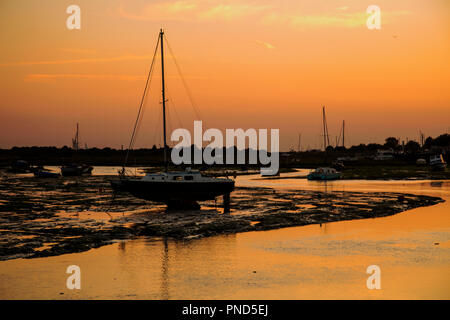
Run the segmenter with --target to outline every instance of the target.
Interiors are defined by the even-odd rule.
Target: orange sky
[[[0,54],[0,148],[37,145],[70,145],[76,124],[80,121],[81,141],[91,147],[127,145],[139,103],[160,27],[164,29],[197,104],[203,120],[209,128],[279,128],[281,150],[297,147],[298,134],[302,133],[302,147],[318,148],[321,141],[321,106],[326,105],[329,130],[332,142],[339,131],[342,120],[346,120],[346,141],[350,144],[381,142],[388,136],[418,139],[419,130],[432,137],[450,129],[450,2],[446,0],[297,1],[245,0],[224,1],[202,0],[158,0],[121,1],[117,0],[73,1],[2,0],[0,4],[0,36],[2,47]],[[191,127],[194,115],[172,60],[167,56],[167,79],[171,127]],[[154,76],[138,141],[137,147],[148,147],[160,143],[159,74]],[[66,7],[75,3],[81,7],[81,30],[67,30],[66,25]],[[381,30],[368,30],[366,8],[374,3],[381,8]]]

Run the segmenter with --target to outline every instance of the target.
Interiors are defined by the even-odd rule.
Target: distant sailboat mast
[[[345,120],[343,120],[342,136],[342,147],[346,148],[345,147]]]
[[[325,106],[323,106],[323,133],[324,141],[323,143],[324,147],[324,151],[330,145],[329,140],[329,136],[328,131],[326,118],[325,111]]]
[[[72,146],[74,150],[78,151],[79,149],[79,124],[77,123],[75,138],[72,139]]]

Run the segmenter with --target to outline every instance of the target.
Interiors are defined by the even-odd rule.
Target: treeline
[[[450,134],[442,134],[435,138],[429,137],[425,139],[422,145],[416,141],[412,140],[407,141],[405,144],[401,143],[398,139],[394,137],[390,137],[386,138],[384,144],[373,143],[356,145],[348,148],[340,147],[336,147],[328,146],[326,151],[345,151],[362,153],[367,152],[375,152],[378,150],[384,150],[391,149],[394,151],[403,151],[409,153],[416,154],[422,152],[432,152],[434,148],[437,152],[438,150],[444,151],[450,147]]]
[[[127,154],[127,150],[117,149],[107,147],[103,148],[97,148],[81,149],[76,151],[66,146],[61,148],[53,147],[14,147],[10,149],[0,149],[0,167],[10,166],[14,161],[21,160],[25,160],[31,165],[61,165],[76,162],[91,165],[110,165],[119,166],[123,165]],[[450,146],[450,134],[442,134],[435,138],[429,137],[425,139],[423,145],[411,140],[402,145],[396,137],[387,137],[384,144],[371,143],[352,146],[348,148],[327,146],[327,153],[317,150],[301,152],[290,152],[301,156],[297,159],[301,162],[315,163],[324,161],[325,157],[329,161],[341,156],[367,155],[376,153],[380,149],[390,149],[396,152],[403,154],[402,158],[413,160],[422,154],[429,154],[443,152],[446,159],[448,159]],[[128,166],[163,165],[164,157],[164,149],[154,146],[151,148],[143,148],[130,151],[127,163]],[[292,159],[285,158],[282,153],[280,160],[280,165],[288,163],[292,163]],[[248,161],[249,150],[245,150],[245,157]],[[237,152],[236,147],[234,154],[236,160]],[[223,149],[223,155],[226,156],[226,149]],[[168,153],[169,160],[171,150],[169,148]],[[194,145],[191,148],[193,156]],[[327,154],[328,158],[324,155]]]

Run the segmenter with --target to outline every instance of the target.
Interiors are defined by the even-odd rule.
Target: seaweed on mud
[[[187,240],[214,235],[251,231],[256,231],[344,220],[371,218],[386,216],[421,206],[428,206],[444,201],[440,198],[420,195],[374,192],[356,192],[334,191],[326,192],[302,190],[276,190],[265,187],[237,187],[231,197],[232,214],[222,214],[215,201],[204,202],[202,210],[178,211],[167,212],[163,205],[137,199],[126,194],[113,195],[109,185],[108,176],[94,176],[56,179],[51,181],[21,176],[2,176],[0,182],[0,260],[19,258],[43,257],[83,251],[109,244],[114,241],[142,236],[159,238],[164,237]]]

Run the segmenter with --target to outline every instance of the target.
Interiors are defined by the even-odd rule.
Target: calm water
[[[19,259],[0,262],[0,299],[213,299],[419,299],[450,299],[450,183],[443,181],[339,181],[328,183],[310,182],[303,179],[257,180],[245,176],[237,178],[237,185],[270,186],[281,188],[314,189],[329,192],[334,190],[400,192],[432,195],[444,198],[446,202],[435,206],[415,209],[389,217],[366,220],[348,221],[275,230],[214,237],[190,241],[150,241],[144,238],[117,243],[82,253],[35,259]],[[70,290],[66,288],[66,268],[73,264],[81,266],[81,290]],[[369,290],[366,286],[366,268],[370,265],[378,265],[381,269],[381,290]]]

